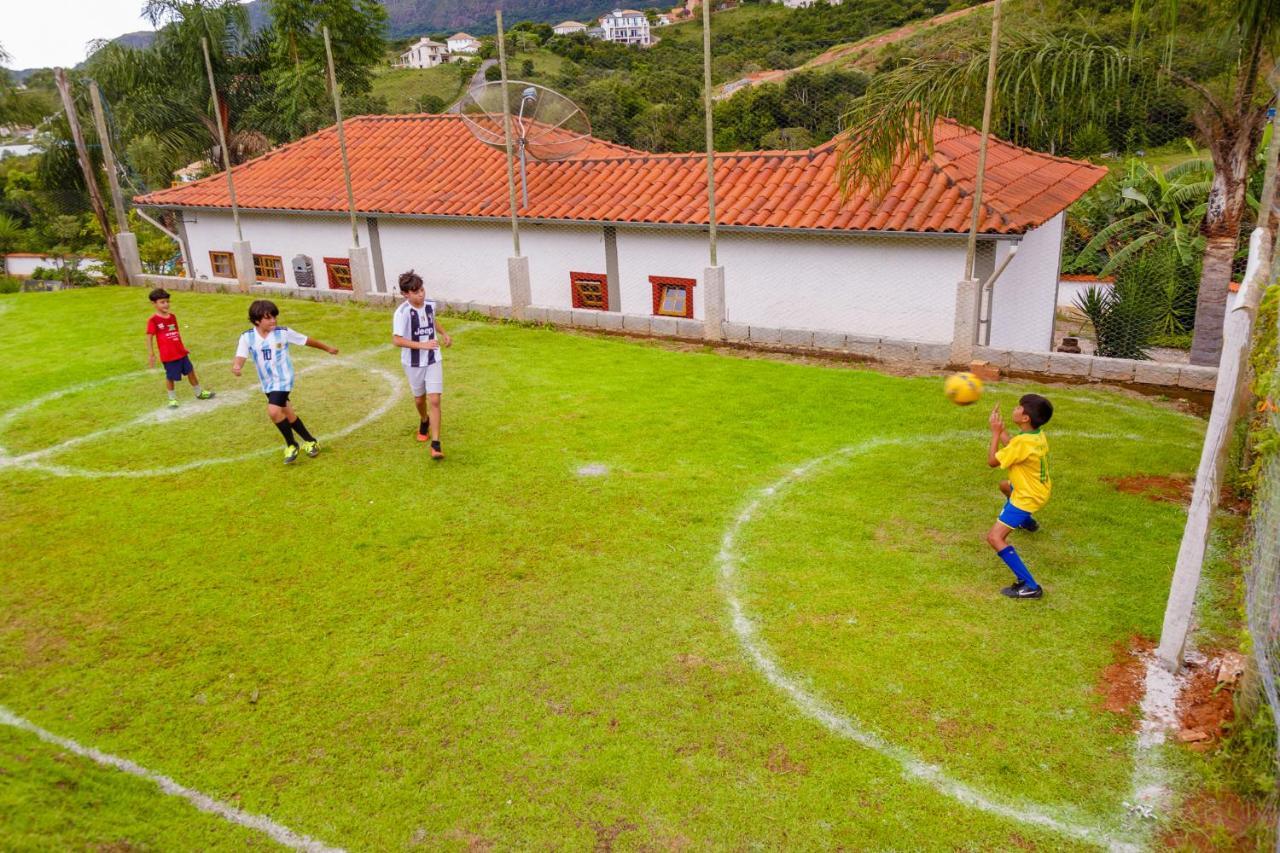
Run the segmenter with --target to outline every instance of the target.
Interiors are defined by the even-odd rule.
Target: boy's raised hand
[[[993,409],[989,418],[989,425],[993,433],[998,434],[1003,434],[1005,426],[1000,410],[999,403]]]

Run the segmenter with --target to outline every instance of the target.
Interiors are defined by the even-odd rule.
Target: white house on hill
[[[614,11],[601,17],[599,23],[605,40],[622,44],[648,47],[652,42],[650,24],[645,14],[639,11],[615,9]]]
[[[558,35],[569,35],[575,33],[587,31],[587,25],[576,21],[563,21],[553,27],[553,32]]]
[[[824,4],[832,6],[838,6],[842,4],[843,0],[780,0],[787,8],[808,8],[815,5]]]
[[[452,59],[459,55],[472,55],[478,53],[481,47],[481,43],[479,39],[464,32],[459,32],[447,39],[447,49]]]
[[[448,60],[449,52],[446,45],[424,37],[400,55],[399,61],[395,63],[395,67],[420,68],[431,68],[442,64]]]
[[[934,346],[951,342],[955,326],[956,284],[964,273],[980,133],[944,119],[936,125],[934,150],[899,166],[884,194],[841,193],[837,181],[840,154],[835,141],[806,151],[735,152],[715,155],[719,263],[724,267],[724,312],[729,323],[904,339]],[[703,320],[707,247],[706,160],[703,154],[650,154],[594,139],[573,159],[528,162],[529,206],[519,209],[523,252],[528,258],[533,306]],[[361,245],[370,249],[375,292],[390,293],[400,272],[413,268],[422,273],[431,297],[454,303],[512,304],[507,262],[512,251],[504,154],[479,143],[457,115],[355,117],[344,122]],[[1066,209],[1108,173],[1104,167],[1034,152],[992,137],[976,257],[976,277],[984,281],[1007,262],[987,301],[992,347],[1043,352],[1051,346]],[[234,167],[233,173],[243,232],[253,255],[253,278],[282,287],[351,290],[347,198],[334,127]],[[139,206],[173,212],[196,277],[234,286],[237,237],[224,173],[138,197]]]

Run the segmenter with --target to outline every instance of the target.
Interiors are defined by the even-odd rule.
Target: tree
[[[333,123],[334,117],[328,89],[327,62],[322,29],[329,28],[337,83],[344,97],[365,95],[372,89],[372,68],[382,61],[385,45],[383,34],[387,16],[384,8],[375,0],[270,0],[269,11],[272,23],[265,39],[269,47],[270,65],[263,72],[264,86],[270,96],[252,108],[252,119],[274,139],[296,138]]]
[[[1213,163],[1213,178],[1200,228],[1205,244],[1191,359],[1194,364],[1216,364],[1221,351],[1225,306],[1236,247],[1246,210],[1246,185],[1272,96],[1261,83],[1280,25],[1280,5],[1272,0],[1240,0],[1225,18],[1219,8],[1183,3],[1182,12],[1192,30],[1185,44],[1177,42],[1178,30],[1168,23],[1177,7],[1162,9],[1151,29],[1161,36],[1143,44],[1136,24],[1127,48],[1086,36],[1070,36],[1034,31],[1012,36],[1000,48],[996,81],[994,127],[1016,140],[1051,147],[1069,138],[1073,129],[1090,122],[1114,121],[1132,100],[1131,92],[1140,86],[1157,89],[1160,81],[1176,86],[1196,107],[1192,118]],[[974,121],[981,111],[988,57],[986,44],[974,43],[950,56],[918,59],[877,78],[850,115],[849,144],[841,161],[840,180],[846,193],[860,186],[881,193],[901,157],[922,157],[932,149],[934,121],[943,115]]]
[[[238,163],[265,150],[269,144],[265,136],[239,124],[242,109],[256,93],[240,50],[249,38],[249,21],[243,6],[232,0],[149,0],[143,14],[155,25],[161,26],[151,46],[142,50],[125,47],[117,43],[100,43],[87,61],[85,73],[98,82],[124,137],[118,148],[125,151],[132,142],[143,137],[172,164],[204,158],[220,162],[218,134],[200,40],[208,41],[231,163]]]

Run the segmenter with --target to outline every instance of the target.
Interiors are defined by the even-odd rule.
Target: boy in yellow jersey
[[[1001,482],[1000,489],[1008,500],[987,535],[987,541],[1017,578],[1014,584],[1001,590],[1003,595],[1017,599],[1037,599],[1043,597],[1043,589],[1035,580],[1012,545],[1008,545],[1008,536],[1015,528],[1035,532],[1040,527],[1032,515],[1049,501],[1052,486],[1049,470],[1049,446],[1041,428],[1052,418],[1053,406],[1044,396],[1028,394],[1022,397],[1010,416],[1020,433],[1012,438],[1007,431],[998,405],[992,411],[989,421],[992,434],[989,448],[988,465],[1008,470],[1010,479]]]

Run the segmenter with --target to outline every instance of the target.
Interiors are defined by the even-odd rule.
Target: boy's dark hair
[[[159,300],[166,299],[170,299],[170,294],[162,288],[155,288],[149,294],[149,300],[154,303]]]
[[[278,307],[272,301],[266,300],[256,300],[249,306],[248,315],[251,322],[256,325],[267,316],[278,317],[279,311]]]
[[[1031,426],[1037,429],[1050,421],[1053,414],[1053,406],[1047,398],[1037,394],[1026,394],[1020,398],[1019,403],[1026,415],[1030,418]]]
[[[398,278],[399,288],[402,293],[408,293],[416,291],[423,287],[423,280],[412,269],[402,274]]]

